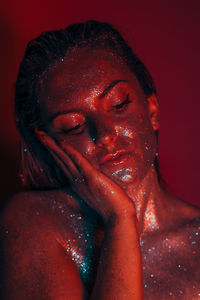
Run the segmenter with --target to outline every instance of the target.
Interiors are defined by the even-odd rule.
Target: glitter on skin
[[[86,154],[91,153],[93,150],[94,152],[95,147],[94,142],[96,141],[93,139],[88,146],[86,150]]]
[[[127,128],[125,128],[121,126],[115,126],[116,134],[119,135],[123,135],[128,137],[132,139],[134,138],[134,135],[132,130]]]
[[[158,282],[161,290],[165,290],[165,296],[173,292],[174,299],[179,299],[177,295],[182,294],[189,277],[193,275],[194,265],[188,258],[195,260],[197,256],[198,250],[197,244],[192,244],[196,236],[197,228],[192,235],[192,228],[188,229],[181,224],[177,225],[172,217],[174,212],[169,210],[167,206],[164,209],[157,206],[157,202],[165,196],[160,193],[155,193],[151,192],[152,186],[156,186],[154,180],[149,180],[151,186],[145,185],[138,187],[134,187],[137,191],[129,189],[126,185],[128,195],[135,202],[139,221],[144,220],[144,225],[141,229],[141,244],[143,260],[144,278],[144,285],[146,289],[145,299],[150,299],[149,294],[153,295],[158,288]],[[147,155],[140,165],[133,166],[134,174],[136,179],[141,170],[144,172],[138,181],[141,182],[151,164],[153,168],[151,154],[148,158],[148,153],[153,153],[153,159],[155,153],[153,149],[146,149],[150,143],[146,140],[150,133],[144,129],[148,126],[143,115],[139,113],[140,107],[135,115],[141,115],[137,122],[133,123],[134,115],[122,122],[116,130],[117,119],[110,123],[110,117],[106,118],[106,115],[101,116],[100,133],[105,134],[103,126],[105,122],[112,129],[115,134],[118,131],[117,137],[127,137],[121,140],[120,146],[126,142],[126,146],[133,145],[132,152],[142,158]],[[92,252],[94,248],[91,236],[82,232],[86,231],[84,218],[79,220],[80,215],[71,213],[67,216],[58,203],[58,207],[62,215],[64,220],[68,217],[70,225],[75,236],[61,244],[66,247],[66,253],[69,253],[80,270],[81,275],[87,273],[84,279],[89,281],[90,271],[92,267]],[[101,73],[100,66],[101,62],[97,61],[97,67],[91,63],[92,67],[90,82],[91,87],[81,91],[79,87],[81,81],[83,88],[87,79],[84,72],[82,77],[70,79],[69,82],[74,82],[75,90],[77,93],[73,95],[72,100],[76,101],[77,95],[84,99],[80,102],[75,102],[82,110],[86,107],[80,106],[84,101],[88,112],[93,111],[93,103],[96,97],[90,98],[90,103],[87,92],[94,90],[94,84],[103,83],[103,87],[107,85],[106,78],[111,78],[116,70],[111,69],[112,73],[106,73],[109,68],[105,69],[105,76],[101,77],[97,77],[97,72]],[[79,135],[79,139],[75,139],[74,145],[76,148],[79,140],[81,141],[78,150],[90,158],[87,154],[91,152],[87,144],[85,148],[81,148],[86,139],[82,141]],[[134,138],[134,145],[132,139],[132,134],[136,132],[142,132],[141,144],[135,142],[139,135]],[[112,171],[111,175],[123,179],[123,172],[127,173],[128,167],[121,173],[117,173]],[[168,215],[164,219],[160,221],[159,217],[162,211],[167,211]],[[194,282],[195,297],[199,292],[199,286]],[[120,85],[125,91],[131,87],[124,83]],[[127,130],[127,123],[131,123],[131,128],[135,130],[131,132]],[[111,96],[119,94],[119,85]],[[60,105],[65,105],[67,96],[63,101],[60,101]],[[196,250],[193,259],[190,254]],[[182,268],[177,268],[177,264],[181,264]],[[178,286],[175,278],[180,280]],[[102,69],[107,65],[102,63]],[[96,228],[91,221],[91,227]],[[161,229],[158,236],[158,230],[161,226],[162,230]],[[95,115],[97,120],[100,114]],[[78,75],[81,72],[78,67]],[[61,76],[61,82],[65,76]],[[174,225],[170,228],[170,222]],[[184,230],[178,232],[179,228]],[[83,57],[80,61],[84,62]],[[133,159],[134,162],[140,161]],[[178,208],[174,211],[178,212]]]
[[[96,111],[97,109],[96,105],[95,104],[95,98],[99,96],[101,92],[99,89],[95,88],[94,87],[91,91],[90,89],[90,93],[89,96],[84,99],[84,102],[90,105],[90,109]]]
[[[144,287],[149,286],[152,291],[157,281],[150,281],[150,279],[158,279],[158,281],[163,278],[167,275],[167,285],[175,288],[170,290],[171,295],[172,299],[194,299],[198,296],[199,290],[198,283],[194,282],[193,288],[194,292],[192,292],[193,297],[191,298],[191,291],[184,282],[188,282],[188,276],[191,276],[191,281],[193,274],[193,262],[186,260],[189,255],[191,258],[191,252],[192,248],[189,247],[188,242],[190,241],[195,252],[192,251],[193,255],[197,255],[199,239],[198,238],[198,242],[193,240],[200,234],[193,228],[193,234],[189,235],[188,236],[188,232],[191,232],[192,226],[188,224],[180,231],[182,231],[181,235],[173,234],[172,233],[167,236],[163,236],[163,242],[162,247],[152,242],[153,245],[150,249],[146,243],[145,245],[145,234],[140,243],[142,247],[141,249],[143,254],[143,270],[145,267],[144,278]],[[179,285],[181,289],[174,284],[174,277],[179,278]],[[163,271],[157,269],[155,265],[159,263],[163,264],[162,265]],[[152,272],[152,266],[155,264],[154,272]],[[198,263],[197,268],[198,270]]]
[[[144,226],[144,230],[150,229],[150,230],[154,229],[153,230],[156,228],[159,228],[158,222],[156,218],[155,207],[153,199],[151,199],[148,201],[147,208],[145,214],[146,218]]]
[[[70,214],[69,216],[72,221],[72,219],[75,221],[71,222],[70,226],[73,227],[73,231],[78,235],[79,245],[78,247],[77,245],[77,241],[76,239],[72,239],[64,240],[61,238],[56,238],[57,242],[62,245],[68,255],[70,255],[72,260],[75,262],[81,276],[81,277],[85,283],[89,280],[91,269],[92,259],[91,259],[94,248],[90,241],[90,244],[89,242],[91,239],[91,235],[88,231],[86,235],[87,239],[85,239],[84,238],[85,234],[86,233],[80,233],[81,229],[81,226],[80,229],[78,225],[82,220],[82,216],[80,215],[74,214]],[[91,229],[88,228],[89,231],[94,230],[93,228]],[[83,243],[82,245],[83,240],[84,239],[84,245]],[[77,221],[76,220],[78,220],[78,224]]]
[[[124,168],[120,169],[112,173],[113,177],[120,178],[121,180],[121,181],[125,182],[129,180],[130,178],[131,180],[131,176],[132,170],[133,169]]]

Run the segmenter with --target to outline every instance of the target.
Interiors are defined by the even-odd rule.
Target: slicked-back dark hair
[[[92,46],[98,46],[108,48],[125,61],[138,80],[146,96],[156,93],[154,83],[150,74],[144,65],[132,50],[117,30],[111,25],[107,23],[95,21],[88,21],[84,23],[73,24],[64,29],[46,32],[28,43],[24,57],[21,63],[15,89],[15,108],[16,122],[21,138],[21,168],[20,175],[25,186],[34,189],[57,188],[62,187],[67,185],[66,179],[62,172],[55,163],[50,155],[37,139],[34,132],[35,128],[42,129],[42,121],[40,115],[40,108],[38,100],[40,76],[53,65],[65,58],[70,51],[76,47],[78,48]]]

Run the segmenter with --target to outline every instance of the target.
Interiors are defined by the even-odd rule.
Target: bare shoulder
[[[65,213],[73,211],[78,211],[79,207],[77,202],[76,204],[74,197],[70,191],[66,189],[67,190],[37,191],[32,191],[22,192],[15,195],[10,198],[2,208],[0,213],[1,215],[1,223],[10,227],[17,224],[22,226],[30,224],[32,225],[35,221],[37,225],[40,222],[44,221],[50,225],[50,223],[54,224],[54,220],[57,216],[62,216],[62,213],[59,215],[59,212],[65,211]],[[40,226],[40,230],[42,229]]]
[[[53,190],[51,191],[31,191],[19,193],[10,198],[2,209],[0,215],[0,235],[4,244],[11,243],[16,244],[16,240],[18,244],[25,242],[27,247],[32,247],[39,246],[47,240],[60,241],[64,239],[66,240],[70,238],[72,231],[70,227],[70,215],[75,213],[77,214],[79,210],[78,202],[75,202],[74,196],[67,190]]]
[[[67,216],[77,208],[71,204],[73,204],[71,194],[67,192],[63,193],[60,189],[53,191],[31,191],[19,193],[10,198],[2,209],[0,214],[0,235],[3,245],[7,250],[10,248],[13,256],[17,250],[22,251],[23,248],[27,254],[32,251],[32,248],[43,246],[51,241],[51,245],[64,238],[69,239],[71,232]]]
[[[180,232],[180,245],[182,244],[181,250],[183,252],[178,256],[183,258],[180,261],[184,262],[178,265],[179,269],[183,269],[182,272],[184,272],[188,279],[188,286],[186,288],[189,300],[192,294],[195,300],[200,291],[199,286],[200,281],[199,276],[200,262],[200,254],[199,250],[200,244],[200,219],[199,208],[196,208],[197,213],[193,218],[188,220],[182,228]]]
[[[173,240],[176,241],[177,248],[176,251],[180,262],[178,265],[178,269],[183,272],[188,279],[188,285],[186,289],[188,291],[188,295],[193,295],[191,294],[197,295],[199,292],[199,279],[200,257],[199,247],[200,245],[200,211],[199,207],[197,207],[189,203],[184,203],[182,212],[185,217],[184,221],[178,229],[175,235]]]
[[[25,192],[17,194],[10,199],[1,211],[1,248],[2,254],[1,269],[3,273],[4,282],[2,282],[1,295],[1,299],[14,299],[17,294],[18,299],[42,299],[46,298],[57,299],[64,299],[68,297],[71,299],[81,299],[84,288],[79,275],[69,255],[66,254],[58,241],[62,233],[62,228],[66,227],[64,235],[68,235],[67,224],[63,224],[65,218],[63,218],[59,208],[61,205],[67,214],[70,210],[67,203],[66,206],[59,191],[55,192]],[[65,193],[65,199],[69,197]]]
[[[171,200],[173,200],[174,206],[175,208],[173,212],[173,218],[172,220],[174,224],[176,224],[172,233],[177,239],[179,236],[180,241],[181,241],[187,244],[188,250],[194,251],[193,254],[197,254],[193,248],[195,248],[197,244],[200,244],[200,209],[199,207],[192,204],[184,201],[179,198],[175,197]]]
[[[184,200],[165,191],[164,194],[163,200],[164,214],[164,219],[166,219],[167,220],[166,225],[167,226],[169,231],[178,230],[185,226],[187,224],[192,223],[199,218],[200,218],[200,207],[196,206],[191,203],[184,201]]]

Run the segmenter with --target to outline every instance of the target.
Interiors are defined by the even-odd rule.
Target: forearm
[[[134,216],[121,219],[115,218],[107,227],[102,247],[102,250],[98,268],[97,275],[92,295],[90,299],[100,300],[109,300],[113,299],[120,300],[132,300],[136,299],[138,300],[143,299],[142,269],[140,248],[138,235],[136,227],[136,220]]]

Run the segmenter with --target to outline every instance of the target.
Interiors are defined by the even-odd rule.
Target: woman
[[[30,190],[14,196],[8,203],[2,213],[2,245],[4,260],[2,299],[198,299],[200,291],[198,270],[199,264],[199,256],[198,247],[200,230],[198,209],[169,194],[160,187],[157,159],[157,134],[159,127],[159,110],[155,87],[148,71],[132,51],[118,32],[110,24],[92,21],[80,24],[74,24],[63,30],[45,33],[29,43],[21,65],[16,85],[15,100],[17,126],[21,135],[22,155],[22,181]]]

